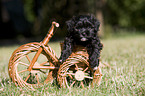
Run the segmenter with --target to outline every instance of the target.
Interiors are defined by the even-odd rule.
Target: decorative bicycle
[[[59,27],[59,24],[55,22],[52,22],[52,25],[48,32],[46,36],[40,43],[36,42],[26,44],[21,46],[14,51],[9,61],[8,69],[9,75],[12,80],[15,84],[17,86],[24,87],[28,89],[35,90],[36,87],[40,85],[51,83],[57,78],[57,81],[60,87],[66,88],[77,87],[83,87],[88,86],[91,82],[92,87],[95,84],[99,85],[101,81],[102,74],[101,73],[101,69],[99,68],[94,73],[90,66],[88,62],[88,55],[85,48],[81,46],[76,46],[76,47],[71,55],[63,64],[60,64],[58,59],[55,53],[51,47],[47,44],[53,35],[54,27]]]

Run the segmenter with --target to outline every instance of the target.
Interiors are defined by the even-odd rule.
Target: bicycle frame
[[[31,68],[36,69],[58,69],[58,67],[53,66],[55,67],[45,66],[37,66],[33,67],[39,56],[43,49],[44,50],[45,50],[48,55],[49,53],[50,58],[52,58],[53,62],[58,62],[58,61],[57,57],[52,54],[51,53],[48,48],[47,50],[45,47],[45,44],[46,46],[53,35],[54,27],[56,27],[54,26],[59,27],[59,24],[55,22],[52,22],[52,25],[49,30],[46,36],[42,42],[41,43],[42,46],[38,49],[38,51],[35,55],[31,62],[30,66],[28,67],[28,71],[31,71],[33,69]],[[42,65],[44,65],[43,63]]]

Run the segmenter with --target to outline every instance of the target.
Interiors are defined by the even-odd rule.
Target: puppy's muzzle
[[[81,38],[81,41],[87,41],[87,38]]]

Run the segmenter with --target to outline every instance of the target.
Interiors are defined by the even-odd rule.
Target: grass
[[[57,85],[46,85],[42,86],[35,91],[26,90],[26,89],[15,86],[11,80],[10,79],[8,73],[8,62],[10,57],[12,53],[19,45],[9,46],[4,46],[0,47],[0,95],[3,96],[8,96],[6,95],[13,96],[20,96],[18,95],[25,96],[31,96],[35,95],[42,96],[115,96],[113,95],[120,96],[144,96],[145,94],[145,47],[144,43],[145,39],[145,34],[135,34],[131,35],[125,34],[127,35],[116,35],[111,37],[113,38],[108,38],[101,41],[104,45],[104,47],[101,56],[101,60],[102,64],[107,64],[111,66],[107,67],[107,66],[100,68],[102,69],[103,77],[100,86],[94,88],[86,87],[84,89],[80,88],[76,88],[66,89],[58,88]],[[51,42],[50,45],[56,52],[58,56],[60,55],[60,51],[59,42]]]

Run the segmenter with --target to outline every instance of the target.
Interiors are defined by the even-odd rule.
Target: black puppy
[[[92,15],[78,15],[80,16],[76,16],[71,19],[70,20],[66,22],[67,26],[67,28],[68,32],[64,42],[63,49],[61,53],[60,59],[59,59],[62,64],[71,54],[74,46],[75,45],[81,45],[87,48],[87,51],[89,55],[89,62],[91,66],[94,69],[92,70],[96,70],[99,65],[100,49],[101,51],[103,46],[100,41],[100,40],[97,35],[97,33],[99,29],[100,24],[98,20]]]

